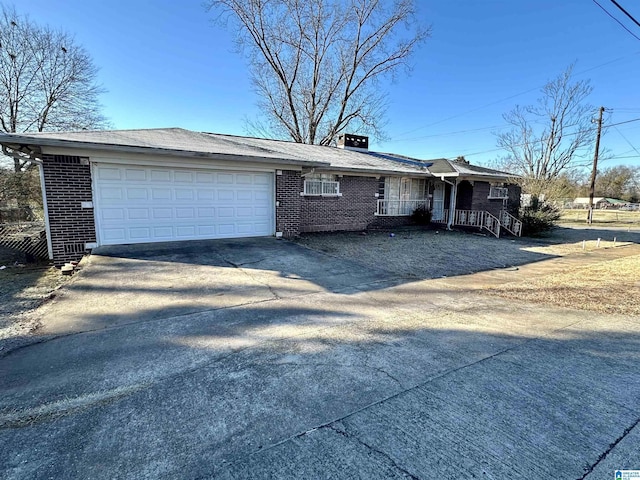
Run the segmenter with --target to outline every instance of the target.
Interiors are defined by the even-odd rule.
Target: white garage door
[[[242,172],[121,165],[115,164],[95,164],[94,172],[95,206],[99,243],[105,245],[183,240],[245,237],[273,235],[275,218],[273,193],[274,181],[272,173],[254,172]]]

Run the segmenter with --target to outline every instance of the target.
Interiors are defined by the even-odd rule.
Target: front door
[[[433,198],[432,221],[437,222],[444,221],[444,209],[445,187],[444,183],[435,183],[434,185]]]

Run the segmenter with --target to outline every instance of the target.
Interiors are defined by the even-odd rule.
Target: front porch
[[[510,188],[500,187],[484,180],[464,180],[454,179],[450,181],[443,179],[416,184],[416,179],[402,179],[386,179],[379,193],[381,197],[377,201],[376,216],[385,217],[394,217],[409,216],[419,208],[427,208],[431,213],[431,223],[444,224],[448,228],[455,227],[473,227],[486,230],[498,239],[503,229],[515,236],[522,236],[522,223],[507,211],[510,204]]]
[[[439,211],[432,210],[433,215],[431,221],[433,223],[446,225],[449,227],[453,226],[466,227],[475,227],[482,230],[486,230],[499,239],[502,228],[514,236],[520,237],[522,232],[522,222],[505,210],[502,211],[496,216],[487,211],[481,210],[466,210],[456,209],[451,219],[449,209],[444,209]],[[429,208],[429,202],[426,198],[425,200],[411,200],[407,201],[397,200],[378,200],[376,215],[381,216],[410,216],[417,208],[422,207]]]

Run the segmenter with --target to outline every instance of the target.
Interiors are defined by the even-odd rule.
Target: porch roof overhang
[[[452,179],[463,180],[476,181],[499,182],[507,182],[511,179],[520,177],[516,175],[508,175],[510,176],[502,175],[480,174],[467,174],[456,172],[451,172],[449,173],[437,173],[433,174],[435,177],[443,179]]]

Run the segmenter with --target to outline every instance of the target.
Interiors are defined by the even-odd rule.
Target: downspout
[[[449,212],[447,223],[447,230],[451,230],[453,224],[455,213],[457,197],[457,188],[458,184],[457,182],[457,178],[452,182],[445,180],[444,175],[439,178],[445,183],[451,185],[450,195],[450,199]]]
[[[38,166],[39,174],[40,178],[44,217],[47,242],[47,248],[49,260],[53,260],[53,253],[51,232],[48,211],[48,207],[43,166],[43,161],[35,156],[38,154],[34,151],[29,149],[29,150],[26,154],[30,160]],[[9,150],[5,145],[2,145],[2,152],[7,156],[21,160],[25,160],[25,157],[21,155],[14,149]]]

